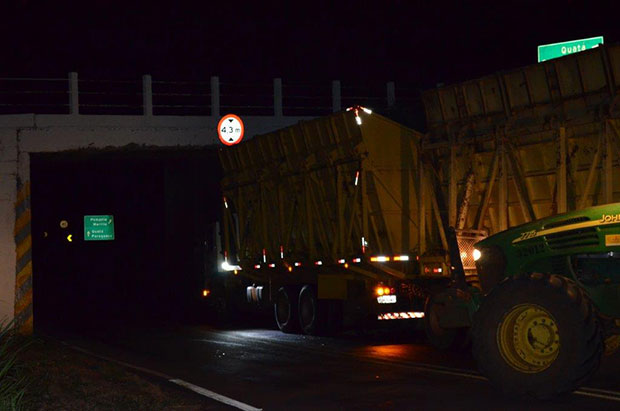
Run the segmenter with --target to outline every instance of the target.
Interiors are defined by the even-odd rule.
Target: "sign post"
[[[113,240],[115,239],[114,226],[114,219],[112,215],[88,215],[84,217],[84,241],[100,241]]]
[[[599,45],[604,43],[603,36],[599,36],[590,38],[542,45],[538,45],[538,62],[540,62],[560,57],[598,47]]]

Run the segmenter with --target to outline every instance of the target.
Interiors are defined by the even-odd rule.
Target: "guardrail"
[[[343,86],[339,80],[323,83],[307,83],[285,82],[280,78],[276,78],[270,83],[245,83],[223,82],[215,75],[208,81],[171,81],[153,80],[150,75],[143,75],[140,80],[101,80],[79,79],[77,73],[71,71],[66,78],[0,78],[0,114],[34,113],[41,114],[97,114],[120,115],[185,115],[218,116],[230,112],[246,115],[285,116],[307,116],[322,115],[354,105],[363,105],[376,109],[388,109],[398,105],[415,106],[419,100],[417,88],[401,88],[397,90],[394,82],[388,82],[374,87],[370,85],[356,86],[347,84]]]

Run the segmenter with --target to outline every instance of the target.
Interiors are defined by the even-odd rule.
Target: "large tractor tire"
[[[481,372],[496,386],[507,394],[532,396],[541,399],[547,399],[573,391],[591,377],[599,367],[603,348],[602,330],[595,309],[587,295],[572,281],[561,276],[535,273],[530,275],[503,281],[486,297],[476,315],[472,331],[474,356]]]
[[[279,329],[283,332],[288,333],[294,333],[298,331],[298,301],[296,289],[294,287],[284,286],[279,289],[274,304],[274,309],[275,319]]]
[[[436,295],[430,295],[426,300],[424,310],[425,315],[423,320],[424,328],[427,339],[432,346],[443,351],[460,351],[467,347],[469,343],[468,328],[443,328],[439,323],[439,318],[444,315],[444,311],[448,309],[443,303],[436,301]]]

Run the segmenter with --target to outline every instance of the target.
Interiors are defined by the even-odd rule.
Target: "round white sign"
[[[238,143],[242,140],[244,133],[244,125],[241,119],[237,116],[233,114],[228,114],[221,118],[218,124],[218,136],[221,142],[226,145],[230,146]]]

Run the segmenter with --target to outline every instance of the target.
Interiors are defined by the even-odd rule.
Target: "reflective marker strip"
[[[32,247],[31,224],[30,183],[28,182],[18,189],[15,207],[16,218],[14,229],[14,235],[16,247],[16,274],[14,315],[16,326],[20,334],[29,335],[33,334],[33,309],[32,304],[33,300],[32,281]]]
[[[170,379],[169,382],[179,385],[204,396],[239,409],[249,411],[256,411],[260,409],[230,398],[193,384],[187,382],[179,379]]]
[[[125,367],[136,370],[161,378],[219,402],[223,403],[242,410],[253,411],[259,411],[263,409],[257,408],[244,403],[195,385],[180,379],[172,378],[162,373],[117,360],[113,358],[97,354],[85,349],[60,341],[63,344],[75,350],[100,359],[118,364]]]

